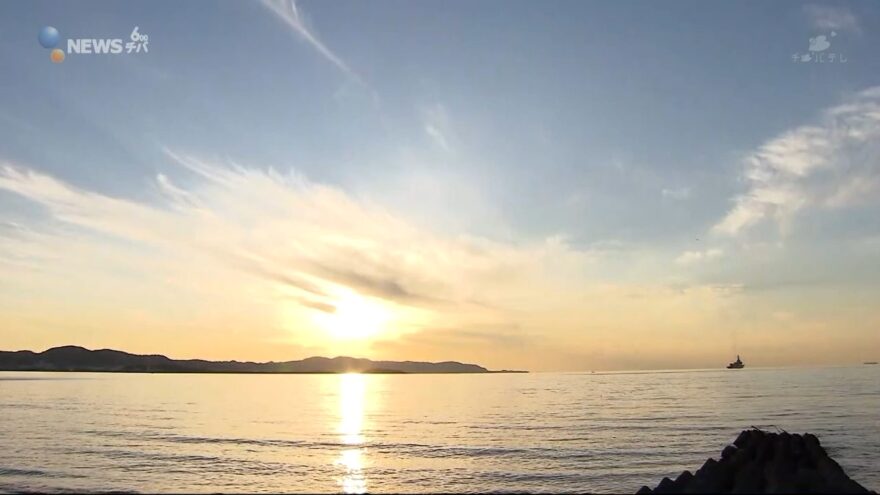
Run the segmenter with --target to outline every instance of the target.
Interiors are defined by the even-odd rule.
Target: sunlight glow
[[[365,441],[361,433],[363,425],[366,388],[365,376],[357,373],[348,373],[340,376],[340,424],[338,430],[344,443],[348,445],[360,445]]]
[[[346,292],[334,303],[335,309],[334,313],[318,312],[314,317],[317,324],[335,338],[342,340],[362,340],[373,336],[384,330],[390,319],[390,312],[378,302],[364,297],[352,292]]]
[[[359,494],[367,491],[363,457],[366,449],[362,445],[365,441],[362,431],[363,427],[366,392],[366,376],[359,374],[345,374],[340,376],[339,403],[339,411],[340,421],[338,429],[342,443],[351,447],[342,451],[335,463],[345,471],[340,480],[340,484],[344,493]]]

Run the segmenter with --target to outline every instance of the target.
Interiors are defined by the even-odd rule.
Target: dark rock
[[[665,477],[653,491],[647,485],[636,493],[860,493],[865,494],[872,493],[847,476],[839,464],[829,457],[816,436],[811,434],[768,433],[756,428],[741,432],[732,444],[723,449],[720,462],[710,458],[693,474],[685,470],[674,481]]]
[[[688,483],[693,479],[694,475],[689,471],[685,469],[675,480],[675,485],[684,485]]]
[[[792,454],[796,461],[800,462],[801,458],[802,460],[806,454],[806,446],[805,448],[803,437],[799,435],[792,435],[791,442],[791,448]]]
[[[791,435],[787,433],[783,433],[775,439],[774,450],[774,455],[771,461],[764,465],[764,472],[766,483],[766,487],[765,491],[769,493],[795,493],[795,472],[797,467],[797,463],[792,454],[791,445]]]
[[[771,434],[763,437],[757,447],[756,459],[760,464],[764,464],[772,459],[775,445],[775,434]]]
[[[695,472],[693,481],[684,489],[690,493],[715,493],[723,490],[724,484],[725,473],[722,472],[722,467],[720,463],[712,458],[709,458],[700,469]]]
[[[732,489],[730,493],[738,493],[742,494],[751,493],[763,493],[764,480],[763,477],[763,471],[757,462],[753,461],[747,464],[739,471]]]
[[[703,478],[708,477],[710,472],[712,472],[718,463],[714,458],[709,458],[696,472],[694,477]]]
[[[745,447],[750,441],[750,437],[752,436],[752,432],[757,430],[743,430],[738,436],[733,443],[736,447],[741,448]]]
[[[736,445],[732,444],[727,446],[722,450],[721,457],[724,461],[730,458],[739,450]]]
[[[827,491],[824,480],[815,469],[803,465],[799,465],[795,473],[795,488],[798,493],[823,493]]]
[[[653,492],[657,494],[663,494],[676,493],[674,489],[675,485],[673,481],[667,477],[664,477],[661,481],[659,485],[655,488]]]

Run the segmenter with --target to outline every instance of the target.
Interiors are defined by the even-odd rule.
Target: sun
[[[390,319],[390,313],[382,304],[352,292],[347,292],[334,301],[335,311],[331,313],[321,312],[315,315],[317,324],[335,338],[342,340],[362,340],[373,336],[383,331]]]

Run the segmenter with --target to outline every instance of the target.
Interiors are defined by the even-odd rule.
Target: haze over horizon
[[[5,3],[0,23],[0,58],[7,69],[0,86],[0,339],[4,350],[41,350],[61,344],[210,360],[275,361],[342,355],[380,360],[459,361],[494,369],[571,370],[718,368],[740,354],[749,366],[846,364],[880,360],[880,36],[880,3],[648,2],[529,2],[355,2],[88,2],[95,7],[39,0]],[[66,38],[127,38],[135,25],[150,38],[148,54],[71,55],[56,65],[36,39],[43,26],[53,26]],[[843,56],[832,63],[799,63],[794,55],[821,53]]]

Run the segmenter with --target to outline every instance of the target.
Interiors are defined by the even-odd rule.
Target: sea
[[[324,492],[328,493],[435,492],[570,492],[631,493],[687,469],[694,471],[747,428],[817,434],[823,445],[853,479],[872,490],[880,490],[880,366],[639,372],[434,375],[283,375],[0,372],[0,492]]]

